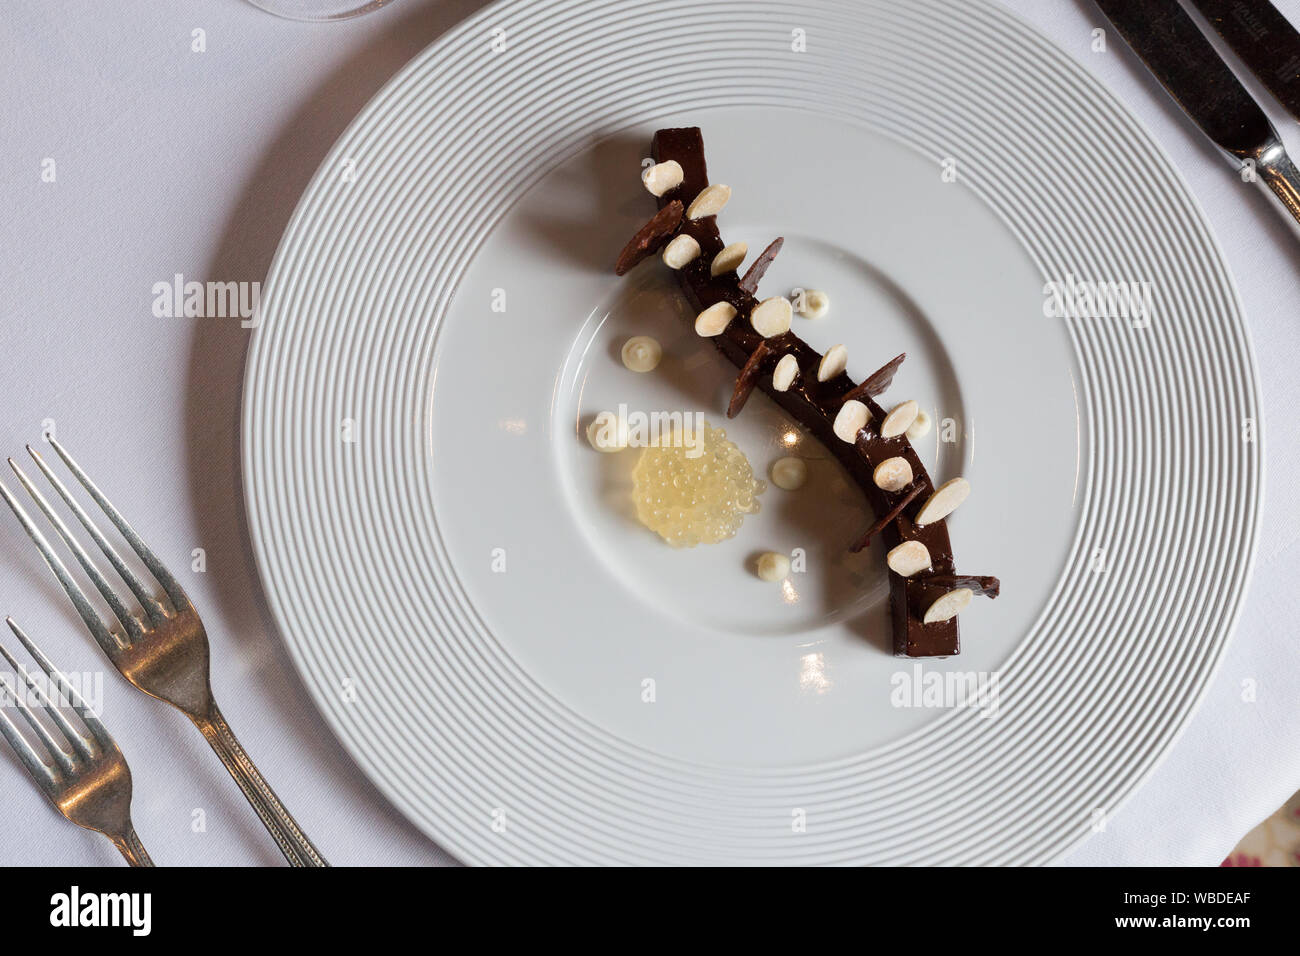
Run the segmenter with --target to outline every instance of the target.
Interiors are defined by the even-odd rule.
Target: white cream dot
[[[828,313],[830,305],[829,298],[826,293],[818,290],[807,290],[799,298],[799,313],[806,318],[815,319],[823,317]]]
[[[924,410],[918,410],[917,414],[911,425],[907,428],[906,434],[909,440],[916,440],[928,434],[931,428],[932,422],[931,418]]]
[[[605,411],[598,414],[594,420],[587,426],[586,435],[592,447],[601,452],[610,453],[620,451],[627,447],[629,438],[627,423],[612,412]]]
[[[656,368],[662,357],[662,347],[657,340],[649,336],[634,336],[626,341],[621,351],[622,363],[629,369],[636,372],[648,372]]]
[[[782,489],[791,491],[796,490],[805,483],[807,476],[807,465],[802,459],[794,457],[783,457],[774,462],[770,470],[770,476],[773,484]]]
[[[787,577],[790,572],[790,560],[788,556],[775,552],[767,552],[759,556],[757,563],[757,573],[760,579],[770,582],[778,582]]]

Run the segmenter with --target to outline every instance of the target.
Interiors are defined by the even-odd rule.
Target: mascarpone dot
[[[628,444],[628,432],[626,422],[620,420],[614,412],[600,412],[587,428],[586,435],[592,447],[601,452],[610,453],[623,450]]]
[[[916,417],[911,424],[906,430],[906,434],[909,440],[916,440],[926,435],[930,431],[932,423],[931,417],[924,410],[918,410]]]
[[[783,457],[774,462],[770,470],[770,477],[773,484],[782,489],[791,491],[796,490],[805,483],[807,476],[807,465],[802,459],[794,457]]]
[[[828,313],[830,305],[829,298],[825,292],[818,290],[807,290],[798,298],[799,314],[807,318],[814,319],[823,317]]]
[[[788,556],[775,552],[767,552],[759,556],[757,563],[757,574],[760,579],[770,582],[778,582],[787,577],[790,572],[790,560]]]
[[[620,352],[624,366],[635,372],[648,372],[656,368],[662,358],[662,347],[657,340],[649,336],[634,336],[626,341]]]

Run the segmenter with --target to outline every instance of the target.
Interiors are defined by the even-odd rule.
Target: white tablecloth
[[[404,0],[355,21],[321,25],[282,21],[238,0],[116,0],[113,4],[46,0],[8,6],[0,34],[4,261],[1,337],[5,415],[0,416],[0,450],[15,455],[49,423],[164,557],[176,563],[201,547],[207,570],[184,576],[213,643],[213,686],[228,719],[288,806],[334,864],[450,863],[449,857],[410,826],[356,769],[315,712],[274,631],[252,563],[239,490],[237,434],[246,332],[235,319],[156,318],[152,286],[173,279],[261,281],[300,192],[335,138],[371,95],[410,57],[481,4],[472,0]],[[1105,53],[1092,53],[1092,30],[1104,22],[1090,2],[1008,0],[1123,99],[1153,132],[1198,195],[1221,240],[1251,320],[1264,388],[1269,502],[1256,575],[1235,639],[1197,714],[1167,758],[1106,827],[1067,859],[1080,864],[1216,864],[1245,832],[1300,786],[1300,642],[1294,618],[1300,512],[1292,503],[1299,447],[1300,243],[1190,127],[1112,33]],[[251,864],[279,862],[278,854],[202,739],[181,715],[137,693],[103,668],[75,615],[13,521],[0,516],[0,612],[14,615],[66,671],[100,671],[104,717],[124,748],[135,777],[134,816],[142,838],[160,864]],[[117,863],[109,843],[56,817],[5,750],[0,753],[0,863]],[[1291,120],[1268,105],[1299,158],[1300,138]],[[1287,0],[1281,9],[1300,23],[1300,0]]]

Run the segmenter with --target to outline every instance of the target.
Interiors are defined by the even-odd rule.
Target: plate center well
[[[738,417],[729,421],[724,414],[738,370],[693,330],[693,316],[670,273],[657,261],[648,261],[629,275],[581,326],[566,357],[561,398],[556,404],[555,449],[573,522],[585,533],[600,562],[636,598],[677,621],[745,635],[798,634],[833,623],[855,619],[863,639],[886,646],[888,585],[881,544],[853,555],[847,547],[874,519],[864,497],[832,455],[757,389]],[[792,295],[795,287],[830,290],[832,313],[816,321],[796,317],[794,331],[822,351],[841,343],[849,349],[851,374],[860,379],[902,351],[909,356],[885,405],[916,396],[931,417],[948,421],[949,442],[922,441],[942,467],[960,468],[966,439],[955,423],[966,419],[959,389],[943,345],[917,306],[879,271],[842,248],[812,237],[786,235],[782,252],[763,281],[760,295]],[[687,549],[673,549],[635,518],[632,472],[642,453],[639,447],[608,455],[595,452],[584,438],[587,425],[603,410],[622,411],[645,422],[659,416],[723,427],[767,485],[759,513],[747,517],[734,539]],[[621,345],[634,335],[653,335],[665,349],[659,368],[646,374],[629,371],[620,360]],[[793,573],[779,586],[759,580],[754,572],[756,556],[768,550],[792,556]],[[784,456],[805,461],[809,479],[801,489],[787,492],[770,481],[770,466]],[[725,238],[746,239],[754,255],[776,234],[772,227],[729,222]]]

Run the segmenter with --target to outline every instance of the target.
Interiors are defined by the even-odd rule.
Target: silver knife
[[[1276,99],[1296,118],[1300,120],[1300,34],[1268,0],[1193,0],[1194,4],[1214,29]]]
[[[1277,132],[1265,114],[1176,0],[1093,0],[1184,111],[1240,168],[1244,179],[1257,181],[1289,216],[1291,224],[1300,234],[1300,173],[1290,159]]]

